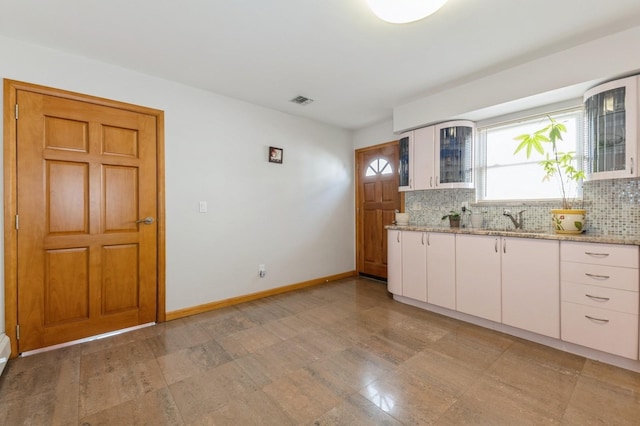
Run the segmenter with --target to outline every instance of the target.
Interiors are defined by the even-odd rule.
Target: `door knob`
[[[143,219],[141,219],[136,221],[136,223],[142,223],[146,225],[150,225],[154,223],[154,218],[152,217],[147,217]]]

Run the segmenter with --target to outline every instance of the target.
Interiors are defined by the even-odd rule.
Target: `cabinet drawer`
[[[590,264],[617,266],[631,268],[639,268],[639,255],[638,246],[594,243],[586,243],[561,241],[561,261],[580,262]]]
[[[562,302],[561,336],[562,340],[628,358],[638,359],[638,316],[580,305],[574,303]]]
[[[562,261],[561,264],[561,282],[572,282],[598,286],[638,292],[639,290],[639,270],[637,269],[609,266],[597,265]]]
[[[570,302],[597,308],[638,315],[639,293],[635,292],[588,285],[569,282],[562,282],[561,288],[562,302]]]
[[[638,316],[630,314],[605,310],[567,302],[562,302],[561,309],[561,339],[573,343],[632,359],[638,359]]]

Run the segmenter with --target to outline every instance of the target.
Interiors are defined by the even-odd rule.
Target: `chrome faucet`
[[[505,210],[503,211],[503,215],[509,217],[516,229],[522,229],[523,223],[523,213],[527,210],[523,210],[519,212],[518,211],[517,217],[518,215],[518,219],[514,218],[514,216],[512,215],[510,210]]]

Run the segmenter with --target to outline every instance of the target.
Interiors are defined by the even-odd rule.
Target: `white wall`
[[[464,118],[478,120],[552,103],[580,97],[586,89],[606,79],[611,79],[640,71],[640,26],[597,39],[523,64],[416,100],[394,108],[393,131],[398,132],[456,118]]]
[[[393,120],[388,120],[383,122],[358,130],[353,133],[354,149],[358,149],[381,144],[397,140],[399,136],[393,133]]]
[[[167,312],[179,309],[353,270],[355,266],[353,147],[350,132],[88,59],[0,37],[0,78],[14,79],[165,110],[167,269]],[[284,165],[267,163],[268,145],[284,148]],[[267,265],[267,278],[258,278],[258,263]],[[198,213],[199,200],[208,201],[209,213]],[[0,306],[0,330],[4,330],[4,302]]]

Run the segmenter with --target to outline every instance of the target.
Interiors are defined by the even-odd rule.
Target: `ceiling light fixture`
[[[376,16],[385,21],[392,23],[406,23],[416,21],[424,18],[434,13],[438,10],[445,4],[447,0],[367,0],[369,6]]]

